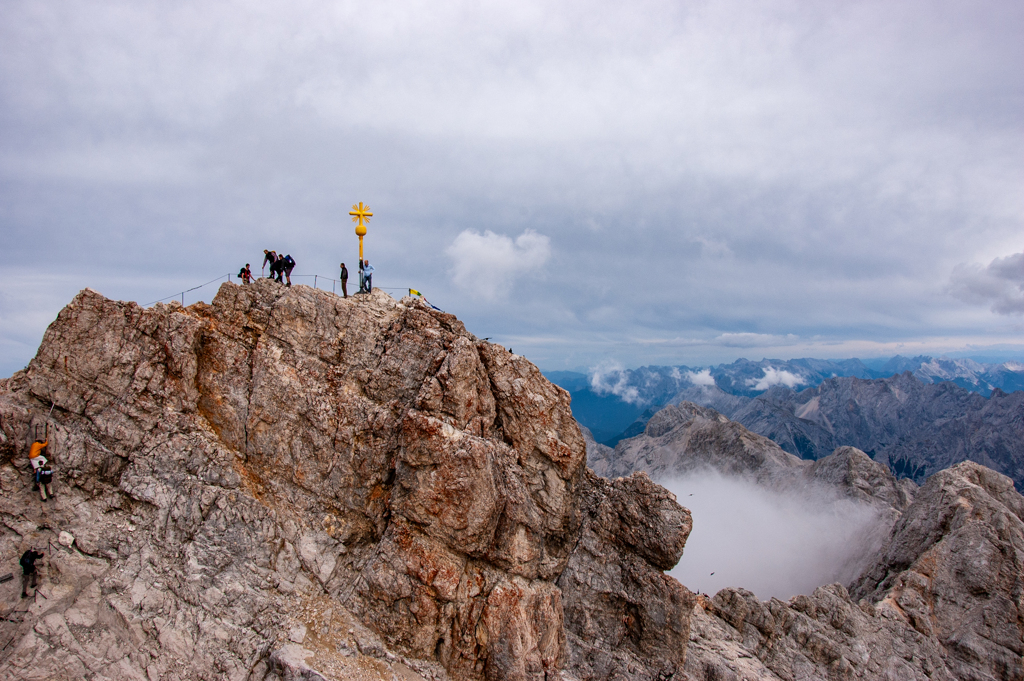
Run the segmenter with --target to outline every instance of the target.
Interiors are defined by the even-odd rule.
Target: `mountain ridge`
[[[347,299],[303,286],[285,287],[263,280],[251,285],[223,284],[212,304],[137,306],[84,290],[56,317],[28,368],[0,382],[0,559],[12,567],[26,548],[43,549],[39,595],[19,600],[14,580],[0,585],[0,675],[6,678],[221,679],[236,681],[474,680],[565,681],[760,678],[1018,678],[1023,675],[1020,595],[1024,570],[1024,502],[1007,477],[968,461],[932,476],[920,491],[856,449],[841,449],[816,462],[804,461],[708,408],[687,404],[654,414],[642,434],[623,444],[638,454],[610,464],[611,480],[586,467],[589,443],[571,414],[568,393],[547,381],[529,361],[469,334],[459,320],[410,297],[397,302],[382,292]],[[694,524],[692,514],[638,465],[644,461],[684,466],[688,452],[696,463],[718,462],[735,473],[799,493],[806,479],[878,511],[888,540],[866,555],[862,577],[785,600],[760,601],[738,585],[697,596],[665,571],[679,564]],[[48,432],[57,474],[56,499],[43,504],[29,486],[27,452],[36,432]],[[986,578],[968,574],[981,560]]]

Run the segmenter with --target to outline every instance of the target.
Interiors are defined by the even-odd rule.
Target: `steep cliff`
[[[397,302],[381,292],[345,299],[306,287],[284,288],[263,279],[250,286],[223,285],[212,304],[137,306],[84,290],[58,315],[28,369],[0,383],[2,561],[13,569],[26,547],[45,548],[42,588],[33,600],[18,600],[16,580],[0,587],[6,615],[0,631],[0,676],[22,678],[210,679],[361,678],[545,679],[554,678],[663,677],[683,664],[694,596],[662,572],[677,563],[691,525],[687,511],[641,474],[610,483],[586,471],[584,442],[570,412],[568,394],[546,381],[531,363],[469,334],[458,320],[410,298]],[[28,486],[27,446],[46,425],[57,474],[56,499],[44,505]]]

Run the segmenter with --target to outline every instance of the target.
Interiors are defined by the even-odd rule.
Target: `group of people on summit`
[[[265,258],[262,265],[264,269],[269,262],[270,268],[270,278],[280,283],[285,283],[285,278],[287,281],[286,286],[291,287],[291,282],[290,275],[295,266],[295,261],[290,254],[284,255],[278,255],[276,251],[264,249]],[[245,268],[248,269],[248,263]]]
[[[261,271],[265,270],[268,262],[270,266],[269,278],[290,287],[291,283],[290,275],[295,266],[296,262],[289,253],[283,256],[277,254],[275,250],[264,249],[265,257]],[[369,293],[372,289],[372,276],[374,269],[367,259],[359,261],[359,276],[360,282],[359,293]],[[246,284],[252,283],[255,279],[250,268],[250,264],[246,263],[240,270],[237,276]],[[340,278],[343,295],[347,299],[347,282],[349,273],[344,261],[340,265]]]

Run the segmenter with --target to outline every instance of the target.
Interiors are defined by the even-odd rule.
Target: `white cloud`
[[[778,335],[743,332],[745,333],[724,333],[715,338],[713,342],[728,347],[752,348],[757,347],[780,347],[794,344],[800,338],[794,334]]]
[[[629,376],[619,363],[612,361],[606,361],[589,370],[592,390],[598,394],[614,394],[627,403],[640,405],[644,403],[636,387],[628,385]]]
[[[798,594],[809,594],[815,587],[834,582],[847,583],[856,577],[884,538],[886,528],[870,506],[834,496],[830,489],[808,488],[799,496],[770,491],[752,482],[723,476],[715,472],[698,472],[681,479],[661,481],[693,515],[693,529],[680,562],[670,573],[689,588],[712,594],[725,587],[740,587],[753,591],[761,600],[773,597],[787,599]]]
[[[996,258],[987,266],[963,264],[957,266],[952,273],[948,291],[955,297],[968,303],[991,304],[992,311],[1001,314],[1024,314],[1024,253],[1017,253],[1001,258]]]
[[[698,372],[687,372],[686,376],[693,385],[715,386],[715,379],[711,376],[710,369],[704,369]]]
[[[503,296],[514,279],[541,270],[551,255],[550,238],[528,229],[515,239],[488,230],[482,234],[468,229],[461,232],[446,250],[447,255],[453,260],[452,277],[455,284],[476,296],[488,300],[494,300]]]
[[[787,370],[779,370],[769,367],[764,370],[764,376],[759,379],[747,379],[747,385],[752,386],[756,390],[766,390],[775,385],[783,385],[790,388],[793,388],[804,383],[803,379],[797,375]]]

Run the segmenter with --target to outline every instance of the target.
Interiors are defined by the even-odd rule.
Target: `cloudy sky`
[[[604,362],[704,365],[744,358],[841,357],[922,353],[1001,354],[1024,359],[1024,5],[1017,0],[966,2],[502,2],[47,2],[3,0],[0,12],[0,232],[6,265],[0,285],[0,376],[25,366],[57,311],[82,287],[145,304],[260,262],[263,247],[288,252],[299,262],[295,273],[336,276],[338,261],[354,262],[358,245],[346,212],[360,200],[375,212],[366,244],[379,286],[420,289],[435,304],[547,370],[589,367]],[[211,300],[215,285],[185,295]]]

